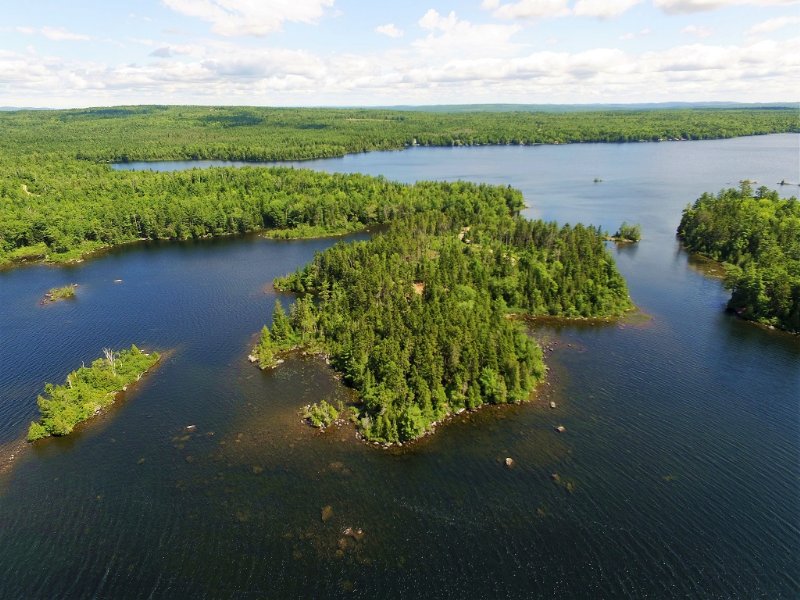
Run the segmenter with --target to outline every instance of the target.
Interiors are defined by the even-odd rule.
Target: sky
[[[0,0],[0,106],[51,107],[57,108],[133,104],[203,104],[293,106],[357,106],[425,104],[510,103],[560,104],[729,101],[746,102],[783,102],[800,100],[800,0],[466,0],[446,2],[435,0],[139,0],[131,3],[114,0]]]

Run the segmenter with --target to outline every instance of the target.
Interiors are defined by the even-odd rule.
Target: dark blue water
[[[132,246],[71,268],[30,267],[0,274],[0,446],[18,456],[0,482],[0,598],[101,597],[217,597],[656,598],[794,598],[800,595],[800,339],[735,320],[722,311],[727,297],[719,282],[698,272],[673,239],[681,208],[702,193],[749,178],[770,185],[782,179],[798,181],[798,135],[780,135],[719,141],[649,144],[408,150],[300,163],[305,167],[386,175],[390,179],[467,179],[512,185],[524,191],[530,217],[599,224],[613,231],[622,220],[642,223],[645,239],[637,246],[612,250],[645,317],[607,326],[538,327],[534,334],[552,341],[550,380],[532,405],[486,409],[454,421],[412,448],[392,453],[365,447],[348,428],[320,434],[300,424],[297,409],[309,402],[347,396],[329,371],[312,359],[296,359],[265,375],[245,362],[253,336],[268,316],[276,295],[267,285],[274,276],[293,270],[333,241],[275,242],[253,237],[196,243]],[[16,443],[36,413],[35,398],[45,381],[61,381],[69,370],[99,355],[102,347],[132,344],[174,351],[161,367],[108,413],[71,436],[19,452]],[[78,282],[77,299],[48,306],[37,304],[48,287]],[[350,526],[365,530],[359,541],[342,534]],[[332,506],[332,518],[321,521],[324,506]],[[512,470],[501,465],[507,455],[516,461]]]

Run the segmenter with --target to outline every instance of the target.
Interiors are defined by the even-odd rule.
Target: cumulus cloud
[[[625,41],[634,39],[638,37],[643,37],[648,35],[652,33],[652,31],[649,27],[645,27],[638,32],[629,32],[619,36],[619,39]]]
[[[763,21],[752,26],[747,33],[751,35],[755,35],[769,33],[791,25],[800,25],[800,16],[783,16]]]
[[[573,8],[573,14],[577,16],[584,16],[602,18],[611,18],[622,14],[641,2],[641,0],[578,0]]]
[[[385,35],[391,38],[399,38],[404,35],[404,31],[400,29],[390,22],[389,24],[381,25],[375,28],[375,31],[383,35]]]
[[[669,14],[691,13],[712,10],[732,6],[750,5],[755,6],[785,6],[798,4],[798,0],[653,0],[654,5]]]
[[[48,39],[55,41],[87,41],[91,40],[91,36],[71,32],[63,28],[46,26],[39,28],[34,28],[21,26],[16,28],[16,31],[28,35],[41,35]]]
[[[49,56],[32,51],[0,51],[0,94],[9,104],[63,106],[134,103],[178,102],[208,104],[354,104],[484,102],[622,102],[684,100],[784,101],[796,97],[796,83],[800,78],[800,39],[746,40],[727,45],[696,43],[650,52],[628,52],[615,48],[592,48],[582,51],[534,51],[513,42],[514,24],[492,30],[434,10],[419,21],[424,35],[405,47],[369,54],[319,53],[237,43],[217,38],[197,45],[172,45],[156,40],[133,40],[154,54],[137,65]],[[456,42],[456,50],[445,50],[450,41]],[[469,50],[469,42],[478,43],[478,50]]]
[[[481,7],[491,11],[493,16],[502,19],[513,19],[530,20],[561,17],[573,15],[578,16],[593,17],[602,19],[616,17],[626,12],[643,0],[577,0],[571,7],[568,0],[520,0],[516,2],[502,3],[498,0],[483,0]]]
[[[481,7],[492,12],[493,16],[504,19],[537,19],[569,15],[568,0],[520,0],[516,2],[502,4],[499,0],[483,0]]]
[[[325,9],[333,6],[335,0],[162,0],[166,6],[179,13],[211,23],[213,32],[226,36],[262,36],[280,30],[284,22],[314,23],[323,16]]]
[[[491,12],[494,17],[502,19],[510,19],[531,20],[570,16],[583,16],[603,19],[617,17],[643,1],[641,0],[575,0],[573,4],[570,0],[519,0],[505,3],[500,0],[483,0],[480,7]],[[730,6],[752,5],[757,6],[786,6],[800,3],[800,0],[653,0],[653,5],[667,13],[672,14],[690,13],[713,10]]]
[[[428,31],[428,36],[412,41],[412,48],[423,55],[437,56],[441,58],[455,57],[479,59],[488,56],[508,55],[516,51],[516,46],[511,40],[512,36],[521,29],[518,25],[475,24],[468,21],[459,19],[453,10],[445,16],[434,9],[430,9],[419,19],[418,24],[421,28]]]
[[[681,29],[681,33],[692,36],[700,38],[704,38],[708,37],[712,35],[712,31],[708,27],[695,25],[691,24]]]

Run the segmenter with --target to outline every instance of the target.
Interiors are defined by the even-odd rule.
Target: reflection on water
[[[254,335],[268,317],[276,296],[269,282],[305,263],[335,240],[280,242],[251,237],[190,243],[133,245],[71,268],[30,267],[0,274],[0,446],[10,449],[36,415],[35,399],[45,381],[61,381],[69,370],[98,356],[102,347],[131,345],[176,350],[173,356],[114,408],[70,437],[30,447],[0,481],[0,598],[100,597],[524,597],[791,598],[800,592],[795,561],[800,554],[798,460],[800,376],[800,339],[740,322],[723,311],[727,295],[718,280],[702,276],[676,246],[674,231],[685,203],[743,177],[778,181],[796,167],[798,137],[789,135],[708,142],[520,148],[418,149],[303,163],[314,168],[361,171],[403,180],[462,177],[521,187],[533,216],[594,223],[612,231],[624,220],[642,223],[644,239],[638,246],[610,246],[641,313],[607,324],[537,322],[531,327],[547,349],[548,379],[528,405],[493,407],[454,419],[417,444],[387,452],[359,443],[350,425],[319,432],[300,423],[299,408],[320,399],[348,401],[352,396],[318,360],[300,357],[264,374],[245,361]],[[43,291],[72,281],[81,284],[76,302],[38,306]]]

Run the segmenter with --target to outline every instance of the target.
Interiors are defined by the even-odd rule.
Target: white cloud
[[[404,31],[400,29],[390,22],[389,24],[381,25],[375,28],[375,31],[379,33],[387,36],[391,38],[399,38],[404,35]]]
[[[492,11],[492,15],[497,18],[528,20],[563,17],[572,15],[576,16],[593,17],[602,19],[616,17],[626,12],[636,5],[642,2],[642,0],[577,0],[571,7],[568,0],[520,0],[503,4],[498,0],[483,0],[481,5],[483,9]]]
[[[800,24],[800,16],[783,16],[763,21],[752,26],[747,33],[751,35],[755,35],[769,33],[791,25],[796,25]]]
[[[685,27],[681,29],[681,33],[689,35],[700,38],[704,38],[708,37],[712,35],[712,30],[707,27],[694,25],[693,24]]]
[[[504,19],[537,19],[569,15],[568,0],[520,0],[516,2],[501,4],[499,0],[483,0],[481,5],[484,9],[492,11],[493,16]]]
[[[422,55],[438,57],[442,59],[453,57],[478,59],[488,56],[501,56],[513,54],[517,49],[515,44],[511,42],[511,37],[521,29],[518,25],[475,24],[458,18],[453,10],[445,16],[430,8],[418,21],[418,25],[429,32],[426,37],[415,40],[412,44],[412,48]]]
[[[653,0],[653,5],[670,14],[691,13],[718,9],[726,7],[747,5],[758,6],[785,6],[797,4],[799,0]]]
[[[637,32],[629,32],[619,36],[619,39],[625,41],[634,39],[639,37],[643,37],[651,34],[652,30],[648,27],[646,27]]]
[[[420,38],[405,47],[367,54],[298,51],[215,39],[192,45],[172,45],[156,40],[129,40],[140,44],[139,64],[116,64],[105,59],[81,60],[39,54],[35,51],[0,51],[0,95],[8,104],[66,106],[133,103],[268,104],[290,105],[485,102],[628,102],[687,100],[789,101],[796,97],[796,83],[800,78],[800,39],[741,41],[727,45],[696,43],[650,52],[627,52],[614,48],[593,48],[580,52],[532,50],[512,42],[515,25],[492,29],[433,11],[420,20],[427,26]],[[446,49],[452,41],[457,48]]]
[[[244,36],[249,35],[260,36],[280,30],[284,22],[314,23],[323,16],[325,9],[333,6],[335,0],[162,0],[165,5],[175,11],[191,17],[195,17],[211,23],[213,32],[226,36]]]
[[[572,0],[520,0],[504,3],[499,0],[483,0],[480,7],[491,12],[494,17],[502,19],[532,20],[568,16],[581,16],[605,19],[620,16],[644,0],[575,0],[573,4]],[[690,13],[713,10],[726,7],[750,5],[757,6],[786,6],[798,4],[800,0],[653,0],[653,5],[670,14]]]
[[[641,0],[578,0],[574,6],[573,13],[577,16],[585,16],[603,18],[611,18],[622,14],[641,2]]]
[[[63,28],[46,26],[38,29],[21,26],[14,28],[20,33],[27,35],[41,35],[53,41],[90,41],[91,37],[87,35],[71,32]]]

